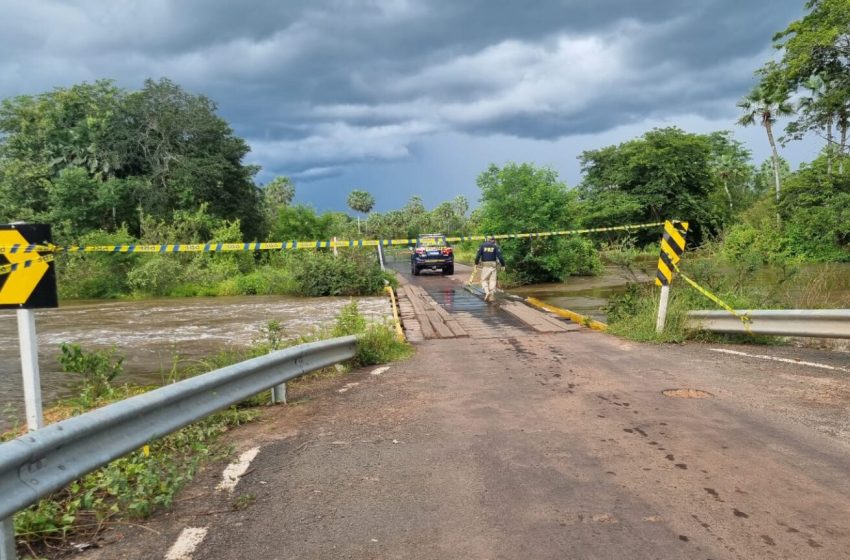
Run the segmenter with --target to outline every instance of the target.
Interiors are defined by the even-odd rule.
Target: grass
[[[729,263],[709,248],[685,254],[682,263],[683,271],[700,285],[714,293],[734,309],[810,309],[844,307],[850,305],[850,276],[846,265],[749,266],[745,263]],[[655,332],[659,291],[654,285],[630,285],[625,294],[609,302],[608,311],[609,331],[633,340],[652,342],[682,342],[686,340],[701,340],[774,344],[781,342],[782,338],[751,335],[722,335],[685,330],[685,318],[688,311],[703,309],[719,309],[719,307],[685,282],[680,276],[674,276],[665,329],[660,335]]]

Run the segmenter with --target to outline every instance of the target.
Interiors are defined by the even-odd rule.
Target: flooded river
[[[248,297],[183,298],[131,301],[64,302],[59,309],[36,310],[36,324],[40,353],[39,362],[44,403],[70,395],[72,377],[60,371],[57,359],[60,343],[75,343],[88,350],[114,347],[125,358],[124,374],[116,381],[158,385],[165,379],[175,359],[185,364],[228,348],[245,347],[262,337],[261,331],[271,319],[280,322],[285,337],[294,337],[333,323],[340,309],[349,302],[350,298],[296,298],[273,296],[252,296]],[[11,417],[22,418],[22,392],[16,316],[14,311],[2,311],[0,315],[0,342],[6,350],[0,359],[0,427],[9,425]],[[391,308],[386,297],[357,298],[361,313],[368,318],[381,319],[391,316]]]
[[[512,293],[524,297],[534,297],[552,305],[576,312],[602,322],[607,320],[605,308],[609,300],[625,292],[628,283],[641,282],[651,282],[651,277],[639,271],[635,275],[615,266],[608,266],[601,276],[579,277],[570,277],[565,283],[537,284],[508,290]]]

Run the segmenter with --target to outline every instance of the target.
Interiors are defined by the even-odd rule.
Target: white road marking
[[[216,491],[224,491],[233,492],[240,479],[248,469],[252,460],[256,457],[260,449],[259,447],[254,447],[242,453],[236,462],[230,464],[225,468],[221,482],[216,487]]]
[[[339,393],[344,393],[348,391],[350,389],[359,385],[359,383],[357,382],[350,382],[352,383],[347,383],[344,387],[338,390]]]
[[[778,357],[766,355],[750,354],[743,352],[725,349],[718,349],[712,348],[711,351],[728,354],[747,357],[762,359],[797,365],[801,365],[835,371],[839,371],[850,372],[850,369],[846,368],[819,363]]]
[[[168,551],[164,560],[192,560],[192,555],[196,548],[204,539],[208,531],[208,527],[195,528],[187,527],[181,532],[176,541]]]
[[[372,371],[371,374],[376,376],[381,374],[389,370],[391,368],[388,366],[382,366],[384,367],[379,367]]]

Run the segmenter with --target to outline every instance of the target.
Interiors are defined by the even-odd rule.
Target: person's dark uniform
[[[497,274],[499,266],[505,267],[505,262],[494,237],[489,236],[486,241],[479,246],[475,259],[475,266],[481,264],[482,268],[481,277],[481,285],[485,294],[484,301],[493,301],[495,298],[495,292],[497,284]]]

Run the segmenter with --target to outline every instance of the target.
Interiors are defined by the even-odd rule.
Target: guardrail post
[[[661,289],[656,327],[657,334],[661,334],[664,330],[669,299],[669,292],[670,288],[669,285],[663,285]]]
[[[287,404],[287,386],[285,382],[281,384],[277,385],[272,388],[272,394],[271,398],[272,404],[276,404],[280,403]]]
[[[16,560],[16,545],[14,537],[14,526],[13,519],[10,515],[10,517],[0,520],[0,560]]]
[[[385,268],[384,264],[384,260],[382,248],[382,239],[381,241],[379,238],[377,247],[380,265],[382,270],[386,269]]]
[[[17,309],[17,315],[24,394],[27,423],[29,431],[43,428],[43,416],[39,366],[38,361],[38,345],[36,333],[34,310],[30,309]]]

